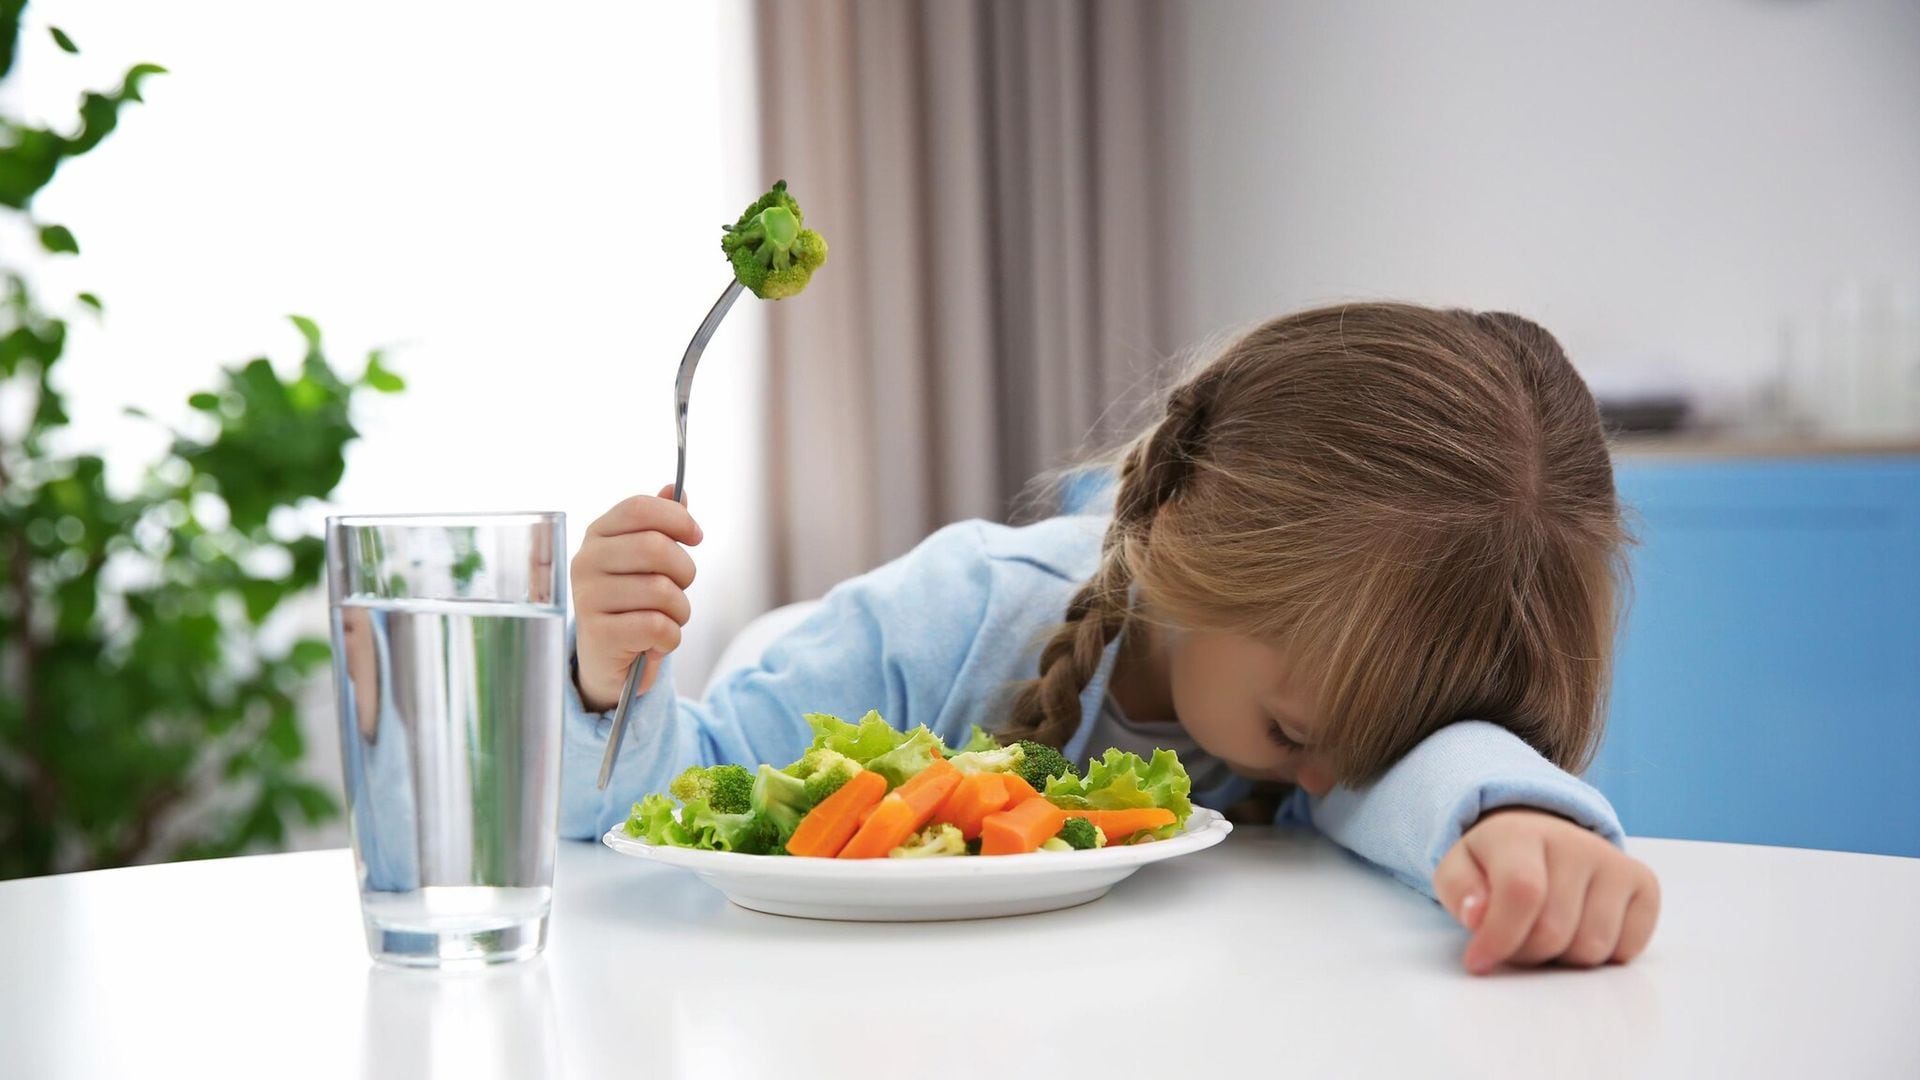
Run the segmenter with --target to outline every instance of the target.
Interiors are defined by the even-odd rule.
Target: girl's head
[[[1370,779],[1441,725],[1471,717],[1503,724],[1564,768],[1582,769],[1600,736],[1624,540],[1604,434],[1592,397],[1551,334],[1519,316],[1358,303],[1279,318],[1242,337],[1173,388],[1160,420],[1121,451],[1114,513],[1097,573],[1073,598],[1065,622],[1043,649],[1040,677],[1020,688],[1008,726],[1017,734],[1059,744],[1080,722],[1080,697],[1109,643],[1130,626],[1150,627],[1165,652],[1175,712],[1200,745],[1252,776],[1313,781]]]

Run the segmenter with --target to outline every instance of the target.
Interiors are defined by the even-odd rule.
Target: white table
[[[1077,910],[991,922],[865,926],[790,920],[735,909],[692,876],[582,844],[563,844],[548,954],[531,963],[451,976],[383,969],[366,960],[348,853],[333,851],[142,868],[0,883],[0,1077],[291,1076],[428,1078],[656,1076],[1172,1076],[1920,1077],[1920,860],[1673,841],[1635,840],[1631,849],[1661,873],[1668,907],[1651,951],[1628,968],[1465,976],[1456,964],[1463,938],[1439,909],[1312,836],[1250,829],[1206,853],[1145,869],[1102,900]]]

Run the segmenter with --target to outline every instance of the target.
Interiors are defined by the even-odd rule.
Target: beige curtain
[[[1033,476],[1067,462],[1079,446],[1117,436],[1175,344],[1168,339],[1177,271],[1166,259],[1178,165],[1165,150],[1177,87],[1178,7],[1136,0],[999,2],[903,2],[899,0],[761,0],[756,9],[765,169],[788,179],[808,218],[830,241],[830,261],[802,298],[773,305],[769,419],[776,593],[783,599],[808,597],[902,552],[941,524],[968,517],[1002,518]]]

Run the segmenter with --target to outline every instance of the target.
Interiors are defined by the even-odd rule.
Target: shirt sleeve
[[[566,683],[560,811],[561,836],[594,839],[628,817],[632,804],[648,792],[661,791],[686,767],[732,762],[748,766],[798,759],[812,740],[805,712],[832,713],[852,721],[874,708],[899,729],[925,723],[952,744],[967,733],[941,730],[940,719],[985,618],[992,578],[985,561],[978,523],[963,523],[939,531],[905,557],[834,588],[806,621],[771,644],[757,665],[726,675],[702,701],[674,696],[670,656],[649,692],[636,701],[607,790],[595,786],[612,723],[612,712],[587,712],[570,671]]]
[[[1431,897],[1432,875],[1443,856],[1483,815],[1502,807],[1528,807],[1560,815],[1620,846],[1625,835],[1612,807],[1596,789],[1555,766],[1508,729],[1481,720],[1450,724],[1429,736],[1373,783],[1355,788],[1337,787],[1318,800],[1297,792],[1281,810],[1280,822],[1310,822],[1337,843]]]

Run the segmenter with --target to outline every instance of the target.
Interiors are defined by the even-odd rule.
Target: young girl
[[[578,632],[563,781],[563,834],[592,838],[625,818],[632,802],[692,764],[794,760],[810,741],[805,711],[855,716],[875,707],[895,726],[925,724],[954,744],[974,725],[1059,746],[1074,761],[1111,746],[1176,749],[1193,776],[1196,803],[1245,810],[1262,791],[1286,791],[1279,819],[1306,823],[1437,899],[1471,932],[1465,965],[1625,962],[1645,947],[1658,913],[1658,887],[1649,869],[1620,852],[1621,828],[1605,799],[1564,770],[1582,769],[1600,737],[1624,539],[1603,432],[1590,394],[1550,334],[1518,316],[1365,303],[1278,318],[1240,339],[1174,387],[1157,422],[1120,453],[1111,514],[1062,516],[1020,529],[973,521],[944,528],[901,559],[831,590],[817,613],[699,701],[675,699],[660,673],[686,619],[699,526],[666,498],[629,498],[593,524],[571,568]],[[594,779],[625,671],[641,652],[655,658],[607,791]]]

